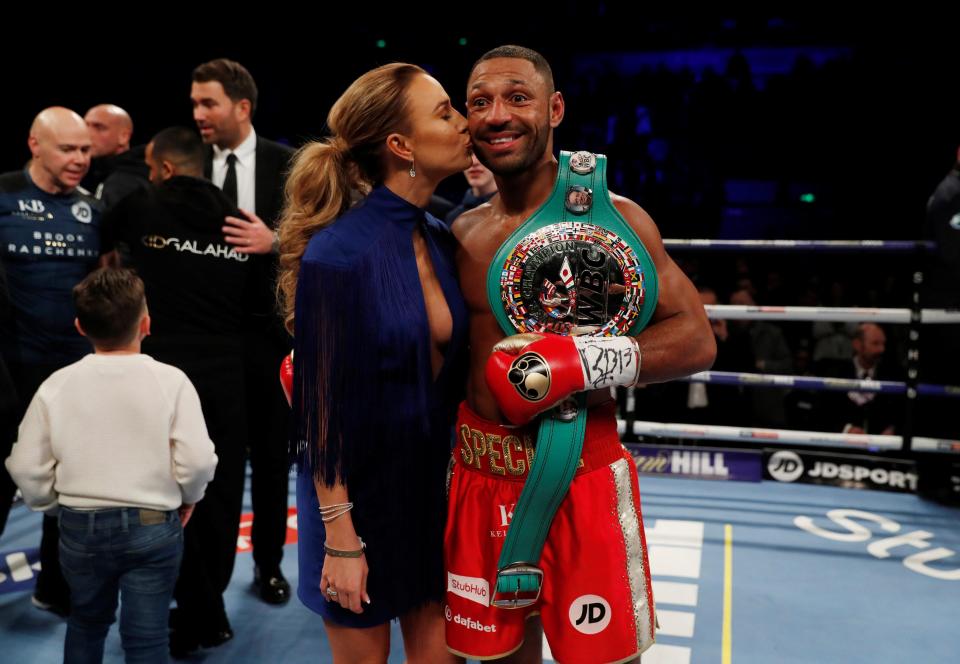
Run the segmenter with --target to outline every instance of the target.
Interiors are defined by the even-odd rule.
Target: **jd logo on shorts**
[[[595,595],[583,595],[574,600],[569,609],[568,614],[571,625],[578,631],[587,635],[599,634],[609,626],[612,612],[609,603],[602,597]]]

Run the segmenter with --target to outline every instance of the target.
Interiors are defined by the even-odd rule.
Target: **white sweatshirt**
[[[182,371],[143,354],[121,355],[91,354],[51,375],[38,389],[20,425],[19,438],[5,464],[30,508],[45,511],[61,505],[82,510],[126,506],[170,511],[185,503],[194,503],[202,498],[207,484],[213,477],[217,462],[195,388]]]

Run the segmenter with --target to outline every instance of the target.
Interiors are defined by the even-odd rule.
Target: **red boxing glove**
[[[284,358],[281,364],[279,372],[279,377],[282,388],[288,402],[292,407],[292,397],[294,373],[293,358],[293,351]]]
[[[487,382],[504,416],[514,424],[521,426],[578,391],[607,388],[618,385],[634,385],[639,375],[640,357],[638,344],[632,337],[573,337],[548,334],[525,333],[508,337],[495,345],[486,366],[485,374]]]

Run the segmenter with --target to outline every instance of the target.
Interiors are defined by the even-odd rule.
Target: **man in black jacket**
[[[92,144],[91,168],[81,184],[109,209],[130,193],[149,187],[147,167],[144,161],[144,146],[131,147],[133,128],[132,120],[125,110],[113,104],[99,104],[89,109],[83,118],[89,128]]]
[[[274,604],[286,603],[290,596],[290,588],[279,568],[286,536],[288,475],[287,434],[289,411],[277,378],[278,366],[291,347],[276,308],[277,243],[275,229],[282,207],[284,181],[293,150],[257,135],[251,121],[257,105],[258,91],[252,76],[241,64],[222,58],[199,65],[194,71],[191,92],[194,119],[207,146],[204,172],[239,208],[243,215],[227,216],[224,228],[226,240],[242,254],[252,256],[253,280],[245,340],[245,363],[252,478],[254,583],[263,601]]]
[[[130,195],[104,216],[104,242],[127,244],[133,263],[144,282],[152,321],[151,336],[144,341],[143,352],[183,370],[198,390],[209,434],[219,459],[216,473],[185,531],[183,560],[175,592],[178,608],[171,621],[170,649],[173,656],[183,656],[200,646],[211,647],[233,638],[222,595],[230,580],[235,559],[245,475],[247,428],[244,419],[244,339],[248,300],[247,293],[252,273],[251,259],[223,241],[223,217],[238,214],[235,206],[215,185],[202,177],[204,147],[194,131],[176,126],[158,133],[145,150],[153,187]]]
[[[960,149],[956,161],[928,199],[924,239],[936,241],[936,250],[927,259],[922,300],[923,307],[960,309]],[[960,386],[960,355],[955,350],[956,340],[960,334],[960,324],[936,324],[922,327],[920,339],[920,382]],[[940,454],[923,454],[918,457],[920,476],[919,490],[921,494],[955,503],[960,502],[960,463],[954,455]],[[920,399],[914,427],[915,435],[955,440],[960,439],[960,420],[957,416],[956,399],[928,397]]]

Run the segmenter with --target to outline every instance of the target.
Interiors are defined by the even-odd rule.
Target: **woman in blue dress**
[[[423,211],[439,181],[470,166],[472,152],[466,122],[437,81],[412,64],[390,64],[368,72],[355,81],[332,107],[327,122],[332,136],[301,148],[287,182],[288,203],[280,228],[281,254],[280,290],[286,306],[287,325],[295,337],[293,401],[294,441],[300,460],[297,495],[300,567],[298,597],[323,618],[335,662],[387,662],[391,619],[399,618],[409,663],[456,661],[445,649],[441,602],[445,588],[442,547],[445,518],[445,474],[449,456],[452,424],[464,383],[467,313],[457,283],[453,258],[454,240],[445,225]]]

